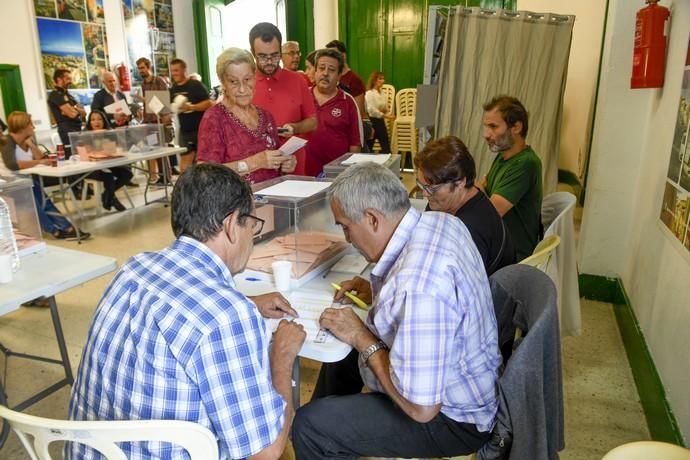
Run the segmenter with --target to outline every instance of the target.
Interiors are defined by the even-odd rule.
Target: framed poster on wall
[[[682,85],[675,127],[660,216],[661,221],[682,244],[690,252],[690,43],[689,43],[682,81]]]

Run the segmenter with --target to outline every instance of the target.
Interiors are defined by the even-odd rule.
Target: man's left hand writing
[[[377,341],[377,339],[366,326],[358,315],[354,312],[352,308],[327,308],[322,312],[319,322],[321,327],[330,331],[335,337],[361,351],[367,348],[368,346]]]
[[[295,317],[299,316],[297,312],[292,308],[288,300],[278,292],[274,292],[255,296],[249,296],[250,299],[256,304],[259,311],[264,318],[282,318],[288,315]]]

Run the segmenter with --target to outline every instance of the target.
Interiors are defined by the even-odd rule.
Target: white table
[[[319,276],[311,280],[301,287],[284,294],[291,302],[292,307],[300,313],[301,308],[298,299],[304,295],[315,298],[323,299],[323,310],[331,305],[334,292],[331,282],[339,283],[344,280],[349,279],[357,275],[349,273],[329,272],[325,277]],[[308,358],[325,363],[336,362],[341,360],[349,354],[353,347],[333,337],[331,341],[324,343],[317,343],[313,341],[313,337],[308,336],[299,353],[299,357]],[[250,281],[246,278],[253,278],[250,274],[239,273],[234,278],[238,289],[245,295],[252,296],[276,291],[273,283],[262,281]],[[299,360],[296,358],[293,368],[293,380],[297,383],[293,390],[293,400],[297,409],[300,401],[299,387],[300,380],[299,369]],[[352,307],[363,320],[366,316],[366,311],[356,307]]]
[[[56,167],[40,165],[17,171],[18,173],[26,175],[37,175],[44,193],[44,205],[46,196],[44,182],[45,177],[57,178],[59,182],[59,192],[67,210],[66,193],[70,194],[80,219],[84,219],[81,209],[74,198],[71,187],[75,184],[81,182],[92,172],[119,166],[131,165],[140,161],[154,160],[186,152],[186,148],[178,147],[165,147],[142,153],[128,153],[124,156],[107,160],[95,161],[65,161],[63,165]],[[167,162],[163,162],[163,176],[165,182],[169,176]],[[150,203],[147,198],[147,194],[149,187],[149,179],[144,192],[146,205]],[[168,191],[166,182],[164,201],[168,202]],[[69,177],[77,177],[70,182]]]
[[[62,365],[65,373],[65,378],[55,383],[13,407],[16,410],[22,410],[51,394],[64,386],[71,385],[74,380],[56,303],[55,295],[115,270],[118,262],[113,258],[48,245],[45,250],[22,257],[20,269],[14,275],[14,279],[9,284],[0,284],[0,316],[18,309],[21,304],[41,296],[46,297],[49,301],[51,315],[61,358],[57,360],[38,356],[15,352],[1,346],[1,351],[8,357],[12,356]],[[0,398],[4,400],[4,389],[0,381]],[[2,445],[2,436],[0,436],[0,445]]]

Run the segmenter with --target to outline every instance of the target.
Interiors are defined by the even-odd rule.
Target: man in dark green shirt
[[[484,137],[491,151],[498,153],[492,164],[489,173],[480,184],[503,219],[511,235],[515,247],[517,261],[531,255],[541,236],[542,170],[541,161],[525,140],[528,130],[528,116],[526,110],[518,99],[507,96],[499,96],[484,105]]]

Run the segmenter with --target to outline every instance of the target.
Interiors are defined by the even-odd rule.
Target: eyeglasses
[[[265,220],[251,214],[245,214],[239,217],[248,217],[254,220],[252,227],[253,236],[258,236],[262,231],[264,226]],[[234,210],[225,215],[224,220],[234,212]]]
[[[243,217],[248,217],[254,219],[254,222],[252,228],[253,236],[258,236],[262,231],[264,226],[265,220],[253,215],[249,214],[248,214]]]
[[[269,55],[263,54],[257,54],[256,57],[258,61],[263,62],[275,62],[279,61],[281,57],[281,53],[277,52]]]
[[[295,57],[295,56],[299,57],[301,56],[301,52],[299,51],[291,51],[287,52],[285,52],[281,53],[284,55],[288,55],[291,57]]]
[[[423,184],[417,179],[415,180],[417,187],[418,187],[424,192],[428,195],[430,196],[437,192],[440,188],[447,184],[448,183],[434,184],[436,185]]]

